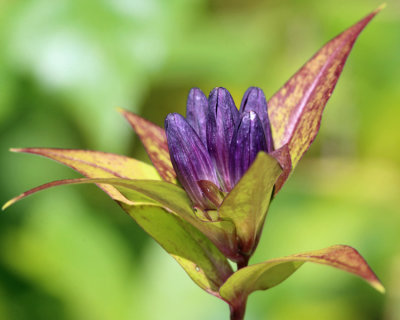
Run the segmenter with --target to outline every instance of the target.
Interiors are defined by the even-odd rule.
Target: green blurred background
[[[174,111],[183,113],[189,88],[197,85],[207,93],[216,85],[229,88],[238,104],[244,91],[251,85],[261,86],[268,98],[324,43],[378,6],[380,2],[369,0],[306,1],[170,0],[45,0],[27,1],[1,0],[0,5],[0,203],[29,188],[52,180],[80,176],[73,171],[54,162],[34,156],[8,153],[9,147],[58,147],[92,149],[123,154],[148,161],[142,146],[126,122],[115,109],[121,107],[137,112],[161,126],[167,113]],[[260,245],[252,262],[336,244],[348,244],[357,248],[368,261],[387,289],[386,295],[379,294],[358,278],[323,266],[306,265],[283,284],[267,292],[257,292],[250,297],[246,319],[350,319],[400,319],[400,107],[400,1],[392,0],[359,37],[325,113],[317,139],[271,207]],[[196,287],[176,263],[101,191],[92,186],[67,186],[44,192],[19,203],[0,215],[0,319],[11,320],[40,319],[83,320],[172,319],[228,319],[228,309],[225,304]]]

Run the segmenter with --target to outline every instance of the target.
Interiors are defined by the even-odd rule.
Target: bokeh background
[[[184,113],[188,89],[196,85],[208,93],[215,86],[228,87],[238,104],[244,91],[251,85],[261,86],[268,98],[324,43],[381,4],[372,0],[301,1],[175,0],[45,0],[27,1],[1,0],[0,7],[0,203],[29,188],[48,181],[79,176],[75,172],[52,161],[30,155],[8,153],[10,147],[57,147],[91,149],[123,154],[148,161],[142,145],[115,107],[122,107],[138,113],[161,126],[167,113],[174,111]],[[377,16],[360,36],[325,112],[317,139],[271,207],[259,248],[251,263],[335,244],[348,244],[357,248],[375,270],[387,289],[386,295],[379,294],[358,278],[324,266],[306,265],[283,284],[267,292],[257,292],[250,297],[246,319],[328,319],[355,320],[375,319],[400,320],[400,107],[400,1],[389,0],[387,8]],[[193,319],[228,319],[228,310],[225,304],[196,287],[176,263],[102,192],[93,186],[66,186],[40,193],[15,205],[0,215],[0,320],[57,319],[64,320]]]

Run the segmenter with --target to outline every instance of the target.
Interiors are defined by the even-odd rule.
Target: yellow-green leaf
[[[46,157],[61,163],[77,171],[88,178],[114,178],[139,179],[160,180],[160,177],[155,168],[143,162],[124,156],[109,153],[86,150],[47,148],[23,148],[19,149],[15,148],[10,151],[29,153]],[[120,192],[110,185],[99,185],[111,198],[122,201],[127,202],[126,198],[121,195]]]
[[[266,290],[277,285],[286,279],[298,269],[302,265],[306,262],[311,262],[331,266],[348,272],[356,275],[364,279],[372,286],[380,292],[384,292],[384,288],[374,273],[359,253],[352,247],[341,245],[336,245],[321,250],[317,250],[293,255],[281,258],[273,259],[268,261],[243,268],[233,274],[220,289],[221,297],[233,305],[239,304],[247,299],[248,295],[257,290]]]
[[[39,191],[59,185],[90,183],[113,185],[129,202],[116,200],[126,212],[170,254],[177,260],[189,275],[200,287],[213,294],[218,296],[218,289],[231,274],[232,270],[226,258],[207,236],[181,216],[170,210],[182,211],[190,202],[183,193],[179,194],[179,188],[172,184],[161,181],[152,181],[118,179],[114,178],[108,179],[93,179],[83,178],[51,182],[32,189],[9,201],[3,206],[3,210],[19,200]],[[170,191],[167,186],[172,187]],[[150,183],[150,187],[145,186]]]
[[[122,109],[118,109],[128,121],[141,140],[153,164],[163,179],[168,182],[177,183],[176,175],[171,162],[166,137],[165,130],[151,122],[131,112]]]
[[[218,210],[220,218],[232,220],[236,227],[237,233],[241,243],[240,246],[243,254],[250,255],[255,247],[257,236],[262,228],[269,205],[274,185],[282,170],[277,160],[264,152],[260,152],[253,163],[248,170],[226,197]]]
[[[3,210],[20,200],[36,192],[56,186],[70,184],[94,183],[99,184],[105,184],[113,186],[119,193],[115,200],[122,202],[128,205],[150,205],[163,207],[192,225],[208,237],[219,249],[224,255],[235,261],[238,257],[238,253],[235,228],[231,221],[203,221],[197,218],[191,205],[191,201],[187,196],[185,191],[176,185],[162,181],[148,180],[140,180],[118,179],[114,178],[106,179],[70,179],[50,182],[27,191],[9,201],[3,206]]]
[[[323,110],[336,84],[348,56],[356,40],[360,33],[370,21],[382,8],[379,8],[326,44],[293,76],[287,82],[269,101],[269,115],[272,129],[274,144],[277,149],[288,143],[293,167],[295,167],[300,159],[307,150],[317,135],[320,125]]]
[[[153,206],[130,206],[122,203],[121,205],[124,210],[181,265],[194,282],[211,294],[218,295],[218,290],[223,283],[233,272],[227,260],[211,241],[204,236],[200,231],[179,217],[168,212],[164,208]]]

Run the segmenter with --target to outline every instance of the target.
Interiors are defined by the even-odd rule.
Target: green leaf
[[[126,180],[122,181],[117,179],[108,180],[112,184],[124,195],[129,199],[130,198],[126,191],[119,188],[119,186],[132,190],[141,194],[156,202],[161,206],[171,211],[204,233],[219,249],[224,255],[235,261],[238,258],[237,253],[238,253],[236,237],[236,231],[231,221],[203,221],[196,217],[191,202],[186,193],[183,189],[173,184],[162,181],[156,181]]]
[[[217,248],[197,229],[179,217],[168,212],[164,208],[153,206],[131,206],[121,203],[122,208],[154,239],[180,264],[196,284],[211,294],[218,295],[218,290],[223,283],[233,272],[227,260]]]
[[[323,110],[336,84],[353,45],[360,33],[370,21],[382,8],[382,6],[329,42],[324,46],[293,76],[287,82],[269,101],[269,113],[274,141],[275,148],[277,149],[288,143],[294,169],[300,159],[307,150],[317,135],[320,125]]]
[[[183,190],[175,185],[161,181],[116,179],[91,179],[83,178],[57,181],[51,182],[32,189],[9,201],[3,206],[3,210],[17,201],[39,191],[56,186],[70,184],[80,184],[87,183],[106,184],[114,186],[129,202],[116,200],[126,212],[170,254],[178,261],[189,275],[200,287],[213,294],[217,295],[218,289],[231,274],[232,270],[226,258],[207,236],[185,219],[190,210],[190,201]],[[186,212],[180,216],[175,211]],[[203,227],[211,224],[202,223]],[[193,216],[193,222],[197,220]]]
[[[122,109],[118,109],[128,121],[141,140],[153,164],[163,179],[168,182],[177,183],[175,169],[174,171],[170,158],[165,131],[165,130],[151,122],[131,112]]]
[[[110,179],[84,179],[70,179],[50,182],[27,191],[20,195],[10,200],[3,206],[3,210],[20,200],[32,194],[42,190],[56,186],[68,184],[74,184],[91,183],[112,185],[123,197],[118,196],[113,199],[122,202],[128,205],[153,205],[163,207],[176,214],[202,232],[215,244],[224,255],[235,261],[238,257],[238,253],[235,228],[231,221],[215,221],[217,222],[202,221],[195,216],[194,211],[191,206],[191,202],[184,190],[176,185],[162,181],[148,180]]]
[[[262,228],[269,205],[273,188],[276,181],[282,171],[277,160],[264,152],[260,152],[251,166],[237,184],[226,197],[219,209],[219,215],[221,219],[227,219],[232,220],[236,228],[238,236],[241,242],[240,246],[242,253],[250,255],[255,247],[258,236]]]
[[[61,163],[77,171],[88,178],[114,178],[137,179],[141,179],[160,180],[160,177],[154,167],[140,161],[124,156],[114,154],[95,151],[67,149],[45,148],[25,148],[17,149],[15,148],[10,151],[17,152],[21,152],[39,155],[46,157]],[[129,202],[120,192],[110,185],[99,185],[111,198],[129,203]]]
[[[364,279],[378,291],[384,292],[384,288],[367,263],[355,249],[348,246],[340,245],[336,245],[327,248],[270,260],[265,262],[249,266],[241,269],[233,274],[220,289],[220,296],[234,306],[246,300],[249,294],[257,290],[267,290],[277,285],[286,279],[298,269],[302,265],[306,262],[311,262],[331,266],[354,274]]]

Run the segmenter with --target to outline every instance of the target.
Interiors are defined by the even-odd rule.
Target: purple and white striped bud
[[[219,181],[223,191],[229,191],[232,189],[233,185],[230,178],[229,169],[229,151],[232,138],[240,115],[229,92],[225,88],[217,87],[211,91],[209,98],[209,109],[207,119],[207,145],[210,156],[216,168]]]
[[[207,147],[206,132],[206,127],[208,108],[208,102],[207,98],[203,92],[198,88],[192,88],[189,93],[187,101],[187,105],[186,116],[187,121],[192,127],[196,132],[205,146]]]
[[[170,155],[172,164],[177,175],[179,181],[191,199],[194,205],[206,210],[209,209],[215,209],[215,205],[207,197],[202,191],[198,181],[207,180],[218,186],[219,184],[213,164],[204,145],[195,131],[189,124],[184,117],[176,113],[170,113],[165,120],[165,127]]]
[[[233,183],[236,184],[254,161],[259,151],[263,151],[267,152],[267,145],[263,128],[262,123],[256,112],[252,111],[248,112],[246,111],[242,113],[238,126],[232,139],[230,150],[230,175]]]
[[[262,123],[265,135],[267,146],[267,151],[271,153],[274,149],[272,136],[270,122],[269,120],[267,102],[263,90],[257,87],[249,87],[246,91],[243,97],[240,108],[240,112],[251,111],[256,112],[260,119]]]

